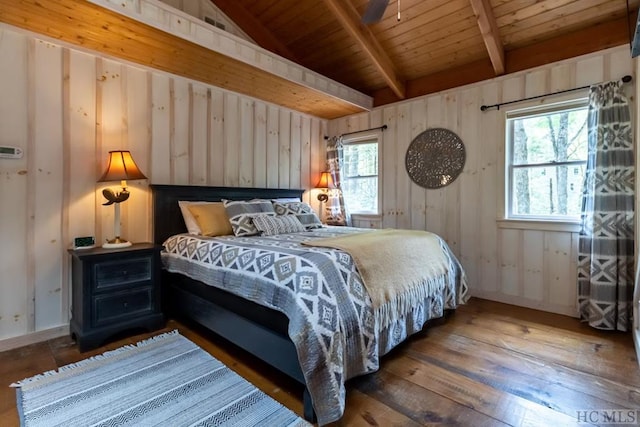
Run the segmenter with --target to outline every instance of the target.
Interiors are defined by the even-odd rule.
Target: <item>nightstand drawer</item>
[[[160,302],[161,294],[160,278],[161,274],[160,252],[163,246],[150,243],[137,243],[123,248],[97,248],[69,251],[72,256],[72,316],[70,320],[71,335],[77,340],[80,352],[99,346],[106,340],[131,330],[142,328],[150,331],[160,328],[164,323]]]
[[[95,281],[96,289],[102,289],[114,286],[121,286],[136,282],[151,280],[152,266],[152,259],[148,257],[130,259],[96,263],[95,266]]]
[[[130,317],[151,313],[153,311],[152,296],[152,288],[148,287],[129,292],[124,292],[94,297],[94,325],[108,324],[114,321],[124,320]]]

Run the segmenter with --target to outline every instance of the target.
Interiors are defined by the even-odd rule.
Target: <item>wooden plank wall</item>
[[[502,216],[504,144],[504,110],[481,112],[479,107],[620,78],[627,74],[633,74],[635,67],[625,46],[468,86],[378,108],[369,113],[358,114],[330,121],[329,126],[330,136],[387,124],[388,128],[382,135],[381,154],[382,215],[378,218],[356,218],[353,225],[365,227],[397,227],[430,230],[443,236],[465,267],[473,295],[504,302],[576,316],[576,286],[577,232],[500,227],[497,221]],[[463,174],[452,184],[440,190],[426,190],[412,183],[405,170],[404,160],[407,147],[411,140],[423,130],[435,127],[445,127],[457,133],[465,144],[467,157]]]
[[[108,150],[130,149],[138,165],[149,179],[129,182],[130,199],[122,205],[122,235],[133,241],[149,241],[151,236],[149,183],[298,188],[310,188],[317,180],[325,164],[323,136],[328,132],[326,121],[206,85],[51,44],[7,26],[0,26],[0,145],[18,146],[26,151],[21,160],[0,159],[0,231],[4,244],[0,252],[0,340],[55,328],[68,323],[69,303],[69,260],[66,251],[76,236],[94,235],[99,243],[113,234],[113,207],[103,207],[102,188],[116,188],[118,183],[95,183],[105,169]],[[317,208],[318,201],[306,194],[305,198]]]

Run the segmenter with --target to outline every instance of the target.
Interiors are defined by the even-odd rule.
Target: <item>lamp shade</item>
[[[109,151],[109,161],[106,171],[97,182],[116,181],[142,179],[146,179],[146,176],[140,171],[132,157],[130,151]]]
[[[331,173],[327,171],[323,172],[322,172],[321,176],[318,182],[315,187],[315,188],[324,189],[331,189],[335,188],[335,187]]]

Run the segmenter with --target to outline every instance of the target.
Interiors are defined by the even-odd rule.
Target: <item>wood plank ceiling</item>
[[[260,46],[294,62],[372,97],[375,105],[381,105],[483,80],[615,46],[629,43],[634,30],[640,0],[391,0],[381,21],[366,26],[359,21],[370,0],[209,0],[219,7]],[[171,34],[81,0],[0,0],[0,21],[70,43],[252,96],[324,118],[335,118],[361,111],[363,107],[285,79],[212,51]]]
[[[207,48],[167,31],[148,25],[130,17],[85,0],[0,0],[0,23],[4,23],[43,35],[79,47],[192,79],[251,96],[319,117],[331,119],[363,111],[367,107],[349,101],[347,96],[339,96],[310,86],[301,81],[293,81],[264,70],[258,67]]]
[[[369,0],[211,0],[259,44],[311,69],[374,97],[374,104],[380,105],[461,85],[628,43],[634,30],[639,0],[391,0],[381,21],[367,27],[359,22]],[[396,20],[399,7],[401,20]]]

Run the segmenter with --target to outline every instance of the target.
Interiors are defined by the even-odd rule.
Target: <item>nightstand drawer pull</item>
[[[150,258],[139,258],[135,259],[122,260],[99,263],[95,264],[95,282],[98,289],[107,287],[124,285],[135,282],[143,281],[151,279],[152,263]]]
[[[95,324],[98,325],[115,321],[126,320],[127,318],[149,313],[153,311],[152,302],[151,288],[145,288],[130,292],[126,292],[113,295],[95,296]]]

